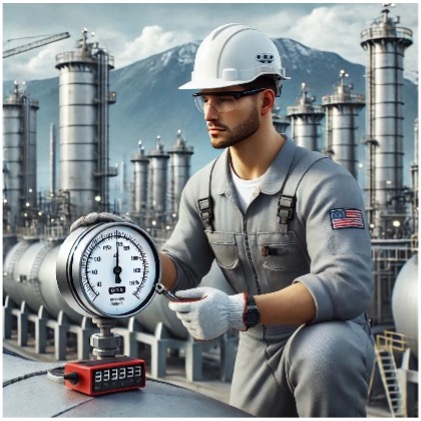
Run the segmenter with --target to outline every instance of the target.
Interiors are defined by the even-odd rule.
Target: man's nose
[[[213,106],[211,102],[208,102],[204,107],[204,119],[207,121],[212,121],[217,119],[219,115],[219,113],[215,107]]]

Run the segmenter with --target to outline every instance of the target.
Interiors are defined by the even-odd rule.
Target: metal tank
[[[13,93],[3,100],[3,199],[4,226],[8,229],[24,226],[31,217],[31,212],[37,208],[36,135],[36,113],[39,108],[38,102],[27,95],[25,88],[19,90],[19,85],[15,82]]]
[[[168,212],[175,219],[178,212],[178,207],[180,200],[182,191],[187,181],[190,177],[190,170],[191,166],[190,164],[191,156],[194,152],[192,147],[187,146],[186,140],[182,136],[181,132],[179,129],[176,139],[175,144],[169,146],[167,151],[170,157],[169,191],[169,207]]]
[[[22,301],[23,297],[21,290],[21,285],[18,270],[19,270],[18,265],[22,256],[34,241],[19,241],[14,245],[6,255],[3,262],[3,296],[9,296],[15,304],[20,305]]]
[[[156,147],[155,149],[150,151],[147,156],[149,160],[150,181],[149,184],[150,188],[149,209],[152,219],[151,225],[158,226],[165,225],[167,217],[167,171],[169,155],[165,152],[160,136],[157,136]]]
[[[382,17],[374,20],[370,27],[361,32],[361,46],[367,52],[366,85],[366,128],[365,143],[367,147],[367,158],[369,166],[367,177],[368,210],[369,222],[373,229],[373,234],[379,238],[389,238],[395,231],[393,224],[402,223],[405,217],[405,210],[403,200],[401,200],[403,187],[403,99],[402,95],[403,81],[403,63],[405,49],[412,44],[412,31],[406,28],[398,27],[399,17],[393,19],[389,17],[388,4],[384,4]]]
[[[419,138],[418,140],[419,132],[419,121],[417,118],[414,124],[414,159],[411,165],[411,184],[413,196],[411,201],[412,207],[411,211],[412,213],[412,232],[417,234],[418,230],[418,219],[419,197],[419,170],[418,165],[419,143]]]
[[[392,310],[395,323],[396,331],[405,335],[405,338],[414,355],[418,358],[418,302],[419,292],[418,255],[416,254],[404,265],[399,273],[394,286],[392,296]]]
[[[294,105],[287,108],[287,112],[291,122],[291,136],[295,141],[297,145],[317,152],[319,149],[318,143],[320,123],[324,116],[324,112],[322,111],[321,107],[313,105],[315,98],[307,96],[308,91],[305,83],[302,83],[302,93]]]
[[[365,96],[352,93],[353,88],[352,84],[345,85],[345,78],[349,75],[342,69],[339,74],[340,80],[333,93],[322,97],[322,107],[326,113],[325,132],[325,143],[326,153],[335,161],[345,167],[356,179],[358,174],[358,159],[356,135],[356,120],[358,113],[365,105]]]
[[[39,284],[39,290],[42,297],[42,302],[44,307],[51,316],[57,318],[60,312],[63,311],[66,316],[72,321],[78,324],[82,318],[80,314],[70,307],[63,298],[58,288],[55,269],[56,267],[56,259],[61,245],[61,241],[59,242],[55,242],[53,247],[49,248],[44,255],[42,260],[39,264],[37,273],[37,277]]]
[[[3,417],[8,418],[32,418],[36,417],[47,418],[65,417],[69,418],[103,418],[107,417],[124,418],[173,418],[181,419],[202,417],[228,419],[234,417],[245,418],[251,415],[218,400],[208,397],[201,393],[159,380],[147,377],[145,387],[137,390],[123,391],[98,397],[88,396],[66,388],[61,382],[51,380],[47,373],[61,365],[57,363],[34,361],[3,353]]]
[[[147,211],[148,203],[149,160],[146,156],[145,149],[140,140],[138,141],[138,151],[131,156],[131,161],[133,164],[133,182],[132,205],[132,212],[135,219],[137,215],[140,225],[144,223]]]
[[[7,255],[4,262],[3,280],[4,284],[4,295],[9,296],[16,305],[20,306],[24,301],[35,314],[42,305],[51,316],[57,317],[61,310],[72,320],[76,322],[80,321],[81,317],[65,303],[58,289],[55,273],[56,257],[58,253],[60,240],[55,241],[51,240],[43,241],[38,241],[36,239],[29,241],[21,240],[13,247]]]
[[[272,114],[272,119],[273,125],[278,133],[283,134],[285,133],[287,129],[290,125],[290,121],[288,117],[289,116],[278,114],[280,110],[281,109],[277,106]]]
[[[75,51],[61,53],[56,56],[56,68],[60,71],[59,84],[60,128],[60,191],[69,191],[71,204],[72,220],[93,211],[109,211],[109,176],[117,176],[117,169],[109,166],[109,118],[108,111],[109,105],[116,101],[115,93],[109,91],[109,71],[114,68],[113,57],[95,43],[87,43],[87,30],[83,29],[83,37],[79,42]]]

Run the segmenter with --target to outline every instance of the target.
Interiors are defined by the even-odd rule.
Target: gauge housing
[[[131,317],[145,308],[153,298],[155,291],[155,285],[160,281],[161,271],[161,264],[158,251],[149,234],[139,227],[129,222],[106,222],[78,228],[71,232],[61,245],[56,262],[56,277],[59,290],[67,304],[84,316],[93,317],[120,318]]]

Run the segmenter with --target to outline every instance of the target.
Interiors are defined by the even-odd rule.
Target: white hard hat
[[[285,76],[285,70],[282,66],[279,53],[275,45],[263,32],[241,24],[232,23],[218,27],[207,36],[200,45],[196,54],[194,67],[191,77],[191,81],[179,87],[179,89],[209,89],[226,87],[248,83],[263,75],[272,75],[277,83],[278,89],[282,79],[290,79]]]

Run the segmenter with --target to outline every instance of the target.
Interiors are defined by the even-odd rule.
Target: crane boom
[[[65,32],[49,36],[40,40],[10,49],[3,52],[3,58],[7,58],[7,57],[27,51],[31,49],[35,48],[70,37],[70,35],[68,32]]]

